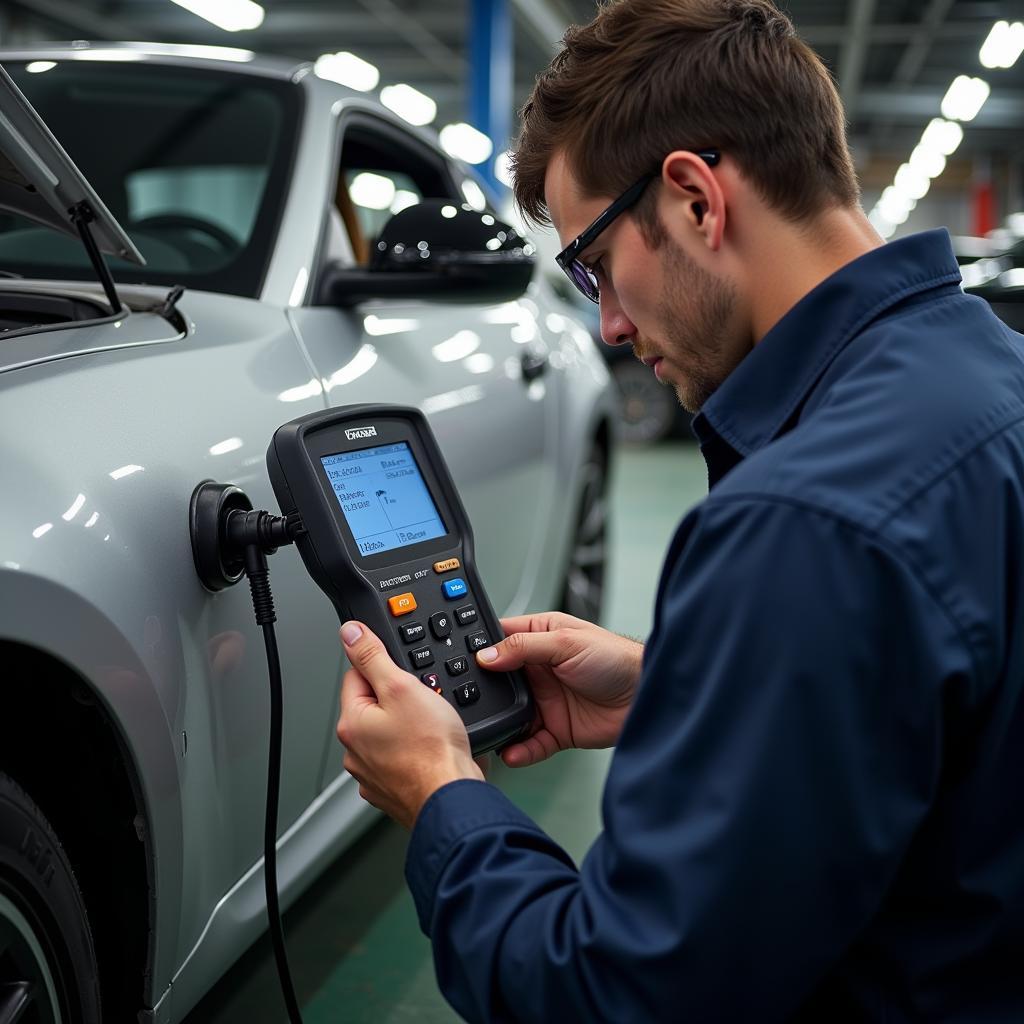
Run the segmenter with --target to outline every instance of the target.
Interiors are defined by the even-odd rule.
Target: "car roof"
[[[263,55],[243,48],[181,44],[169,44],[141,42],[75,41],[0,47],[0,61],[69,60],[137,60],[157,63],[215,67],[226,70],[235,70],[241,73],[291,80],[308,72],[312,67],[311,62],[294,58]],[[343,92],[350,92],[342,86],[336,87]]]

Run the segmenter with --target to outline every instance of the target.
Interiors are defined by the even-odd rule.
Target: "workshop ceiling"
[[[925,124],[938,113],[940,101],[953,78],[960,74],[981,75],[992,85],[992,94],[979,115],[969,124],[959,157],[986,153],[997,157],[1024,156],[1024,58],[1009,70],[986,71],[979,62],[978,51],[995,21],[1024,19],[1024,0],[780,0],[801,33],[822,56],[838,80],[849,112],[852,138],[859,163],[877,159],[903,161],[918,139]],[[312,59],[327,51],[349,50],[380,68],[380,86],[403,81],[432,96],[438,104],[437,126],[467,118],[468,4],[465,0],[261,0],[267,15],[258,30],[227,33],[167,0],[0,0],[0,46],[45,39],[128,39],[244,46],[258,51]],[[511,0],[514,13],[516,103],[522,103],[538,71],[545,66],[566,23],[589,21],[596,7],[592,0]]]

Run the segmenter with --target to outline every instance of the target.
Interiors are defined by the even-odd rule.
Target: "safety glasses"
[[[615,200],[572,242],[556,256],[556,262],[576,288],[587,298],[597,304],[600,299],[600,290],[597,278],[592,269],[580,259],[579,255],[592,245],[599,235],[611,225],[617,217],[637,202],[651,181],[660,176],[660,169],[645,175],[632,185]],[[719,163],[722,154],[715,149],[695,151],[711,168]]]

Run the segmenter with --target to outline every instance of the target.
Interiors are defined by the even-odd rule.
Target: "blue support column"
[[[500,192],[505,187],[498,183],[493,171],[494,157],[510,145],[513,84],[513,40],[509,0],[471,0],[471,27],[469,105],[470,123],[493,141],[494,155],[478,168],[491,185]]]

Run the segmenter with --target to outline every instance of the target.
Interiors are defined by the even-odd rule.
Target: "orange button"
[[[458,569],[460,568],[460,562],[458,558],[452,558],[434,563],[433,568],[436,573],[442,573]]]
[[[388,602],[392,615],[396,617],[404,615],[414,611],[417,607],[417,603],[414,595],[409,592],[388,598]]]

